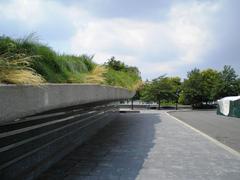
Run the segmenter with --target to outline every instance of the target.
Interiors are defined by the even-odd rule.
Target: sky
[[[101,64],[113,56],[129,65],[138,67],[144,80],[155,78],[162,75],[186,77],[187,72],[195,68],[205,69],[210,68],[221,70],[224,65],[230,65],[240,74],[240,0],[0,0],[0,35],[9,36],[15,38],[25,37],[31,33],[35,33],[39,41],[51,47],[57,52],[78,55],[83,54],[94,55],[94,62]]]

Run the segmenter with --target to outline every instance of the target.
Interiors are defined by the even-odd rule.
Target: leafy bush
[[[116,71],[122,71],[126,69],[126,65],[122,62],[118,60],[116,60],[114,56],[110,58],[105,64],[105,66],[106,66]]]

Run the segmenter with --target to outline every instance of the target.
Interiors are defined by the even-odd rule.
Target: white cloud
[[[157,73],[170,73],[184,65],[189,64],[195,64],[201,62],[201,56],[213,46],[213,42],[209,28],[211,17],[215,12],[219,10],[219,6],[215,1],[211,2],[206,1],[199,3],[194,1],[191,3],[187,3],[177,4],[172,7],[166,21],[158,22],[150,22],[125,19],[100,19],[96,18],[85,24],[84,28],[79,28],[76,34],[71,38],[73,52],[80,52],[78,53],[88,52],[96,55],[96,61],[101,62],[113,55],[118,54],[119,57],[123,57],[123,60],[131,57],[141,69],[141,71]],[[145,64],[143,68],[142,64]]]
[[[206,51],[210,49],[213,44],[213,40],[209,28],[212,15],[219,10],[220,6],[213,1],[207,1],[200,3],[195,1],[190,4],[181,4],[174,6],[171,10],[169,15],[170,19],[169,20],[169,24],[172,28],[172,35],[171,37],[175,39],[175,44],[176,42],[177,47],[183,51],[183,56],[179,58],[185,63],[194,63],[200,60],[199,57]]]
[[[29,26],[34,26],[37,24],[41,23],[45,18],[43,12],[44,12],[42,4],[42,2],[38,0],[30,1],[32,0],[14,0],[10,1],[7,1],[0,3],[0,17],[4,19],[10,20],[14,20],[19,21]]]
[[[34,27],[43,26],[47,22],[47,26],[55,21],[65,18],[74,29],[74,35],[67,40],[66,44],[70,44],[70,53],[79,54],[85,53],[90,54],[95,54],[95,61],[102,63],[112,56],[115,56],[128,64],[138,66],[143,73],[145,77],[151,77],[159,73],[162,74],[166,73],[170,74],[187,64],[195,64],[201,62],[201,58],[206,52],[210,50],[214,43],[210,29],[211,20],[214,15],[220,8],[221,1],[198,1],[184,2],[172,5],[166,19],[157,21],[146,21],[124,18],[103,18],[97,17],[81,7],[81,3],[69,5],[65,5],[58,1],[28,0],[12,0],[4,3],[0,2],[0,18],[22,22],[25,26]],[[63,23],[62,26],[69,26]]]
[[[22,26],[26,26],[30,28],[32,28],[54,24],[56,20],[59,21],[67,19],[69,24],[76,24],[75,20],[78,18],[83,17],[84,19],[86,11],[85,11],[79,8],[81,7],[69,6],[65,6],[62,4],[56,1],[42,0],[8,0],[10,1],[6,1],[0,2],[0,18],[6,20],[10,21],[14,21],[18,23],[22,23]],[[66,25],[63,22],[62,26]],[[82,19],[77,19],[80,20]]]

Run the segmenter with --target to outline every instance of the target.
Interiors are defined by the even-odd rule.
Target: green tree
[[[116,71],[122,71],[126,69],[127,67],[124,63],[119,60],[116,60],[116,58],[114,56],[110,58],[105,64],[107,66],[110,68],[111,68]]]
[[[208,104],[208,102],[212,102],[216,100],[216,93],[217,87],[220,82],[220,73],[217,71],[212,69],[209,69],[201,71],[202,81],[201,86],[202,84],[202,101]]]
[[[141,77],[141,75],[139,69],[137,67],[131,66],[126,65],[125,63],[119,60],[116,60],[116,59],[114,56],[112,57],[105,63],[103,64],[106,66],[109,68],[110,68],[116,71],[121,71],[133,74],[135,74],[139,77]]]
[[[217,71],[212,69],[209,69],[201,71],[199,69],[195,69],[189,72],[187,78],[188,76],[188,78],[184,80],[182,93],[180,94],[180,98],[181,102],[187,103],[191,104],[193,108],[198,107],[203,105],[203,102],[207,104],[210,102],[216,101],[218,99],[223,97],[230,96],[238,95],[240,90],[240,81],[234,69],[230,66],[224,66],[224,69],[220,72]]]
[[[215,99],[217,99],[228,96],[234,96],[239,94],[240,92],[239,85],[239,81],[238,76],[235,71],[231,66],[227,66],[225,65],[223,70],[220,73],[220,81],[219,81],[217,86],[216,87]]]
[[[176,109],[178,109],[178,106],[180,94],[182,90],[182,87],[181,78],[177,77],[173,77],[169,78],[171,86],[172,86],[171,89],[171,98],[168,100],[171,100],[175,102],[176,104]]]
[[[201,105],[203,101],[203,78],[199,69],[195,69],[187,73],[189,74],[187,75],[188,79],[185,79],[183,83],[183,95],[185,99],[183,100],[189,102],[192,106],[193,108]]]
[[[158,109],[160,109],[161,102],[164,101],[173,101],[177,103],[178,101],[178,96],[180,89],[181,84],[180,79],[179,77],[175,77],[171,78],[169,77],[161,76],[149,82],[146,82],[141,92],[141,99],[148,102],[150,101],[157,102],[158,104]]]
[[[154,96],[151,92],[152,90],[152,86],[151,82],[147,80],[144,84],[141,90],[140,91],[140,99],[143,101],[147,102],[151,102],[151,101],[155,102],[155,100]]]

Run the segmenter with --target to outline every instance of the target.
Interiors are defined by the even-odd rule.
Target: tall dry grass
[[[35,70],[30,67],[32,59],[32,57],[23,57],[19,56],[19,58],[15,59],[11,59],[11,57],[6,57],[2,55],[2,57],[0,54],[0,83],[19,84],[31,84],[35,85],[43,83],[45,81],[41,76],[35,72]]]
[[[83,83],[104,84],[122,87],[132,90],[137,89],[142,80],[136,67],[130,67],[119,61],[112,59],[111,63],[107,63],[103,66],[100,66],[93,62],[93,56],[85,55],[72,55],[60,54],[56,52],[50,47],[44,44],[38,42],[33,33],[22,39],[13,39],[9,37],[0,36],[0,83],[29,84],[39,84],[44,82],[53,83]],[[120,66],[120,69],[117,67]]]
[[[107,71],[107,69],[103,66],[96,66],[90,73],[85,76],[84,82],[87,83],[102,84],[104,84],[105,83],[105,79],[104,75]]]

